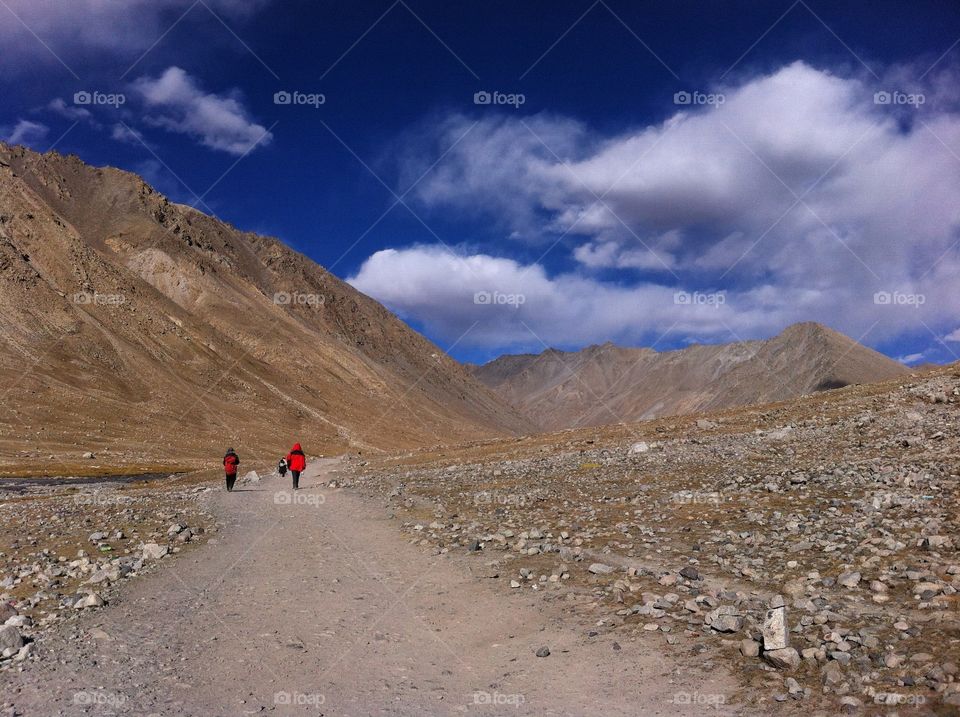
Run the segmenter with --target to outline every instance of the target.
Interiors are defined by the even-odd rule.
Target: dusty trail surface
[[[731,679],[718,669],[709,673],[676,664],[648,643],[625,641],[619,649],[610,635],[587,636],[590,625],[561,622],[560,607],[519,595],[498,593],[472,574],[465,560],[430,554],[405,542],[385,513],[352,493],[325,488],[332,460],[309,465],[295,499],[284,505],[289,482],[273,476],[232,494],[213,493],[212,506],[226,524],[217,539],[128,586],[121,598],[40,644],[41,660],[22,673],[2,675],[4,698],[21,715],[88,714],[193,715],[286,714],[339,715],[402,714],[632,715],[702,714],[704,696],[732,693]],[[551,650],[547,658],[534,655],[544,645]]]

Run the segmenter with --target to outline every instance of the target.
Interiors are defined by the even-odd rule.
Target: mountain
[[[244,232],[188,206],[171,202],[134,174],[112,168],[94,168],[73,157],[0,144],[0,460],[41,461],[88,451],[166,465],[180,457],[218,456],[227,445],[271,461],[298,439],[312,452],[428,445],[481,436],[511,435],[529,429],[530,422],[484,387],[464,368],[381,306],[276,239]]]
[[[609,343],[572,352],[550,349],[536,355],[508,355],[472,369],[474,375],[546,430],[624,422],[782,400],[818,391],[891,378],[909,372],[908,368],[816,322],[791,325],[775,338],[718,345],[693,345],[681,350],[660,352],[647,348],[621,348]]]

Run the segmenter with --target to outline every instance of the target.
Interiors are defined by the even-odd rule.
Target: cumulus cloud
[[[40,123],[21,119],[12,127],[8,127],[0,128],[0,134],[2,134],[5,141],[10,144],[20,144],[29,146],[33,146],[37,143],[44,141],[49,131],[48,127]]]
[[[134,83],[135,90],[153,113],[144,118],[147,123],[196,138],[205,146],[235,155],[242,155],[256,146],[269,144],[273,135],[264,127],[251,119],[237,92],[223,95],[203,91],[194,78],[181,68],[172,65],[158,78],[142,77]]]
[[[0,41],[6,58],[35,59],[56,62],[55,55],[69,61],[77,51],[99,50],[112,53],[145,50],[185,12],[206,13],[203,5],[194,5],[193,0],[128,0],[107,2],[100,0],[5,0],[0,15],[6,15],[0,25]],[[239,18],[249,14],[270,0],[204,0],[212,11],[228,18]],[[17,69],[19,63],[5,62],[4,69],[9,72]]]
[[[416,320],[441,340],[463,346],[541,350],[545,345],[556,346],[582,345],[613,340],[629,343],[649,343],[668,333],[672,341],[686,337],[707,337],[728,341],[772,333],[803,312],[803,305],[813,298],[800,293],[779,297],[779,305],[774,306],[772,293],[762,287],[744,292],[686,291],[648,281],[627,288],[571,273],[550,276],[544,267],[489,255],[460,253],[436,246],[419,246],[378,251],[367,259],[348,283],[379,300],[405,318]],[[795,315],[786,310],[788,306],[796,308]]]
[[[868,331],[874,340],[892,337],[925,323],[940,330],[960,312],[960,292],[955,291],[960,270],[960,117],[956,87],[948,71],[919,87],[907,84],[909,73],[900,68],[881,81],[837,74],[798,62],[733,86],[711,88],[724,94],[725,103],[697,109],[682,108],[661,122],[605,137],[572,120],[547,116],[469,118],[455,115],[433,127],[435,148],[416,147],[420,157],[434,157],[453,145],[444,159],[411,193],[421,205],[437,212],[468,211],[502,222],[503,235],[533,241],[563,237],[555,251],[566,251],[579,268],[549,280],[553,285],[606,270],[627,271],[639,292],[656,283],[692,290],[703,285],[728,290],[747,310],[758,310],[744,332],[791,318],[823,320],[857,337]],[[875,103],[875,92],[898,90],[905,93],[928,92],[931,99],[918,108]],[[618,313],[620,329],[653,323],[652,319]],[[409,160],[405,171],[416,178],[425,160]],[[560,320],[570,333],[582,331],[575,322]],[[398,258],[381,255],[379,263]]]
[[[960,327],[959,327],[953,331],[945,336],[944,340],[949,342],[960,343]]]

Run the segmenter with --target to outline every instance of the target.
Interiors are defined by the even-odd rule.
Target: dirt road
[[[662,715],[734,712],[714,704],[732,692],[732,679],[721,671],[680,666],[663,651],[660,634],[637,640],[605,634],[588,637],[589,625],[572,624],[562,607],[520,590],[508,591],[470,573],[468,558],[433,555],[405,541],[381,508],[347,492],[325,488],[332,461],[319,461],[308,467],[297,494],[288,493],[289,483],[273,476],[236,492],[211,494],[212,507],[226,524],[216,540],[175,559],[155,573],[132,582],[118,600],[39,644],[40,659],[23,673],[0,675],[3,697],[21,715],[88,714],[189,715],[408,715]],[[535,656],[540,647],[549,647],[549,657]]]

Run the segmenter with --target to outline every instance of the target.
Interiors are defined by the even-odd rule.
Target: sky
[[[819,321],[910,365],[960,360],[960,5],[954,2],[820,1],[631,2],[612,0],[506,2],[239,0],[0,0],[0,139],[136,172],[169,196],[247,230],[276,236],[382,303],[457,359],[481,362],[503,354],[606,343],[670,350],[685,346],[769,337],[796,321]]]

